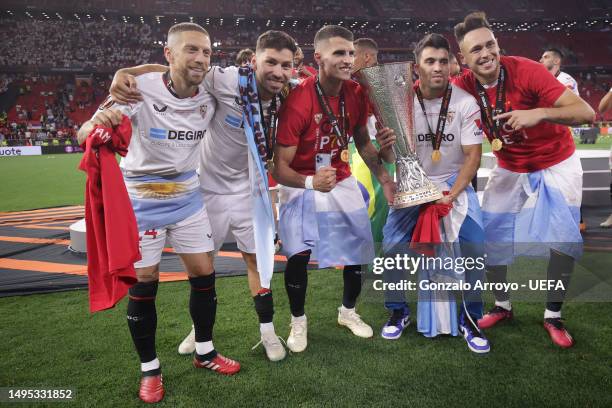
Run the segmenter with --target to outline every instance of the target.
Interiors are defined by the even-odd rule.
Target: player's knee
[[[138,283],[148,283],[155,282],[159,280],[159,264],[156,265],[142,268],[136,268],[136,272]]]
[[[206,262],[202,262],[195,265],[191,265],[189,268],[188,273],[190,277],[203,277],[212,275],[214,272],[213,263],[208,261]]]

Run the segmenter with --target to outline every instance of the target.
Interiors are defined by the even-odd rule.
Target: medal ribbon
[[[448,83],[447,88],[443,97],[436,127],[435,137],[432,138],[433,151],[440,150],[443,134],[445,127],[448,110],[452,92],[452,87],[450,83]],[[421,90],[417,86],[416,94],[424,116],[430,134],[434,135],[431,128],[427,115]]]
[[[498,80],[496,91],[496,96],[495,109],[493,110],[488,98],[486,91],[482,84],[476,79],[475,79],[477,91],[479,96],[477,100],[481,110],[481,116],[483,123],[483,125],[487,127],[488,132],[492,139],[501,139],[500,134],[501,125],[499,120],[493,120],[493,116],[504,113],[506,100],[505,89],[505,70],[502,64],[500,68],[500,74]]]
[[[276,143],[277,115],[277,99],[275,94],[272,100],[268,109],[268,120],[265,119],[265,115],[262,115],[262,122],[265,139],[265,151],[266,153],[265,160],[269,161],[273,159],[274,147]],[[260,111],[263,112],[263,107],[260,99],[259,101]]]
[[[315,83],[315,87],[319,103],[322,109],[328,118],[328,119],[337,138],[338,143],[342,151],[348,147],[348,139],[346,135],[346,127],[345,104],[343,92],[340,95],[340,120],[342,124],[341,128],[339,122],[335,116],[326,100],[318,78]],[[319,144],[317,143],[316,149],[318,149]]]
[[[170,76],[170,72],[169,70],[165,72],[164,72],[162,76],[165,85],[167,89],[175,98],[182,99],[176,92],[173,82]],[[199,88],[196,88],[196,90],[193,96],[198,95],[199,91]]]

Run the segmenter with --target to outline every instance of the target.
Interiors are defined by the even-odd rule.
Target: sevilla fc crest
[[[201,105],[200,107],[200,111],[202,118],[205,118],[208,106],[206,105]]]
[[[323,116],[323,114],[322,113],[318,113],[314,115],[314,118],[315,122],[317,125],[320,124],[321,120]]]

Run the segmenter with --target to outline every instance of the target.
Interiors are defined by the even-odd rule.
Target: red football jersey
[[[328,118],[318,100],[315,85],[316,76],[308,78],[292,90],[280,109],[278,122],[277,143],[286,146],[297,146],[296,154],[290,166],[295,171],[304,175],[315,175],[315,159],[317,153],[331,153],[331,164],[336,170],[338,183],[351,175],[349,164],[340,159],[340,148],[336,137]],[[365,127],[368,119],[368,99],[359,84],[351,80],[343,82],[342,92],[344,96],[347,127],[346,134],[351,138],[357,127]],[[325,97],[335,117],[340,121],[340,97]]]
[[[508,126],[503,123],[500,135],[503,140],[503,149],[493,153],[497,156],[499,166],[515,172],[531,172],[545,169],[557,164],[571,156],[575,150],[575,145],[568,127],[548,122],[542,122],[534,127],[515,132]],[[543,65],[529,59],[520,57],[509,57],[501,56],[501,63],[504,67],[506,72],[506,92],[505,112],[517,110],[528,110],[538,108],[550,108],[566,89]],[[465,70],[463,74],[453,79],[454,83],[473,95],[478,100],[478,94],[473,71]],[[493,86],[486,90],[490,105],[495,106],[497,87]],[[486,126],[481,126],[490,140],[492,139]]]

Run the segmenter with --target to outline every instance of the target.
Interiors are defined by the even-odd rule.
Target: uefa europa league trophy
[[[398,209],[421,204],[442,198],[442,195],[435,185],[428,179],[421,166],[415,151],[416,147],[413,118],[414,98],[411,64],[407,62],[381,64],[360,70],[355,74],[358,80],[367,92],[372,106],[373,111],[379,126],[388,127],[394,130],[396,137],[396,141],[393,147],[396,159],[396,173],[397,191],[394,198],[393,207]]]

